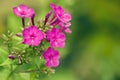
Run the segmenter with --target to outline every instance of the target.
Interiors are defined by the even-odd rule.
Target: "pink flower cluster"
[[[54,4],[50,4],[51,10],[52,11],[48,12],[47,16],[46,14],[45,25],[47,23],[53,26],[54,27],[58,25],[59,27],[60,25],[60,29],[59,29],[61,32],[72,33],[71,29],[70,31],[71,22],[70,22],[72,18],[70,14],[71,13],[66,13],[64,9],[60,6],[58,6]],[[55,15],[48,21],[48,17],[49,19],[52,13]]]
[[[44,58],[46,62],[46,66],[49,67],[57,67],[59,64],[60,55],[58,51],[54,49],[57,47],[59,48],[63,48],[65,47],[65,43],[66,37],[64,33],[64,32],[71,33],[72,31],[70,30],[71,22],[70,24],[71,19],[71,15],[70,14],[65,12],[63,8],[60,6],[58,6],[54,4],[50,4],[51,10],[47,13],[44,21],[44,25],[43,27],[47,27],[46,24],[49,24],[49,26],[51,26],[53,27],[49,29],[45,32],[41,29],[39,29],[36,25],[35,27],[34,21],[35,11],[27,6],[22,4],[17,7],[15,7],[14,6],[13,11],[16,16],[23,18],[22,19],[23,26],[25,26],[24,18],[31,18],[32,25],[27,27],[23,27],[25,29],[22,32],[23,40],[23,44],[25,44],[31,46],[39,46],[43,39],[47,40],[50,44],[50,46],[45,52],[44,50],[43,57]],[[55,27],[58,26],[59,26],[59,28]],[[49,16],[52,16],[52,19],[51,17]],[[53,14],[53,16],[51,15],[52,14]]]

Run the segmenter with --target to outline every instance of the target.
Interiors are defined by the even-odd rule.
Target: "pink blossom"
[[[65,32],[71,34],[72,32],[70,29],[71,23],[67,23],[65,24],[61,22],[60,24],[59,22],[60,30],[60,31]]]
[[[50,47],[44,52],[43,56],[46,61],[46,66],[49,67],[57,67],[59,65],[59,61],[60,55],[58,51],[56,50],[53,49],[55,48]]]
[[[26,44],[34,46],[38,46],[43,38],[44,38],[44,33],[35,26],[31,26],[29,27],[24,29],[22,33],[23,35],[23,43]]]
[[[25,18],[23,17],[30,18],[35,15],[35,14],[34,10],[25,5],[22,4],[17,7],[14,7],[13,10],[14,14],[18,16],[19,17],[23,18]]]
[[[57,18],[62,22],[66,23],[70,21],[71,20],[71,16],[70,13],[65,13],[64,9],[60,6],[58,6],[54,4],[50,4],[50,6],[52,9],[52,10]]]
[[[46,34],[47,38],[50,42],[50,44],[53,48],[54,47],[64,48],[65,44],[66,37],[65,37],[64,33],[59,31],[59,29],[55,28],[51,29],[53,30],[49,30]]]

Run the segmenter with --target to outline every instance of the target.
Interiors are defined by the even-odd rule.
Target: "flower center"
[[[54,56],[53,54],[52,54],[48,56],[49,60],[52,60]]]
[[[33,41],[34,40],[36,36],[33,34],[31,34],[30,37]]]
[[[27,14],[23,11],[20,13],[23,15]]]

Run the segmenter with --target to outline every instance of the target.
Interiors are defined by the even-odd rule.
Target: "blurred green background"
[[[7,32],[8,29],[15,32],[19,32],[20,30],[21,23],[21,19],[17,17],[13,14],[12,9],[14,6],[18,6],[20,4],[25,4],[35,9],[36,13],[36,17],[35,20],[39,19],[41,17],[44,19],[45,14],[50,10],[49,4],[52,3],[63,6],[67,11],[71,13],[72,17],[72,27],[71,25],[72,34],[68,35],[67,33],[67,37],[66,46],[64,49],[60,49],[61,58],[61,62],[59,67],[56,68],[56,73],[46,78],[45,80],[120,80],[120,0],[0,0],[0,35],[3,33]],[[4,78],[8,71],[7,70],[5,71],[0,69],[0,80],[4,80]],[[29,80],[29,75],[23,74],[22,73],[21,78],[21,80]],[[4,56],[3,55],[1,51],[0,56]],[[20,78],[19,78],[15,80],[19,80]]]

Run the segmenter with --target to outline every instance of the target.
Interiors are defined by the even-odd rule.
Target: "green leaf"
[[[1,66],[9,65],[13,63],[12,62],[10,59],[5,60],[1,65],[0,63],[0,67]]]
[[[2,39],[7,40],[8,40],[8,37],[4,34],[2,34]]]
[[[0,64],[4,62],[5,61],[8,54],[8,51],[6,47],[2,46],[0,46]]]
[[[36,76],[36,72],[32,72],[30,75],[30,80],[35,80]]]

